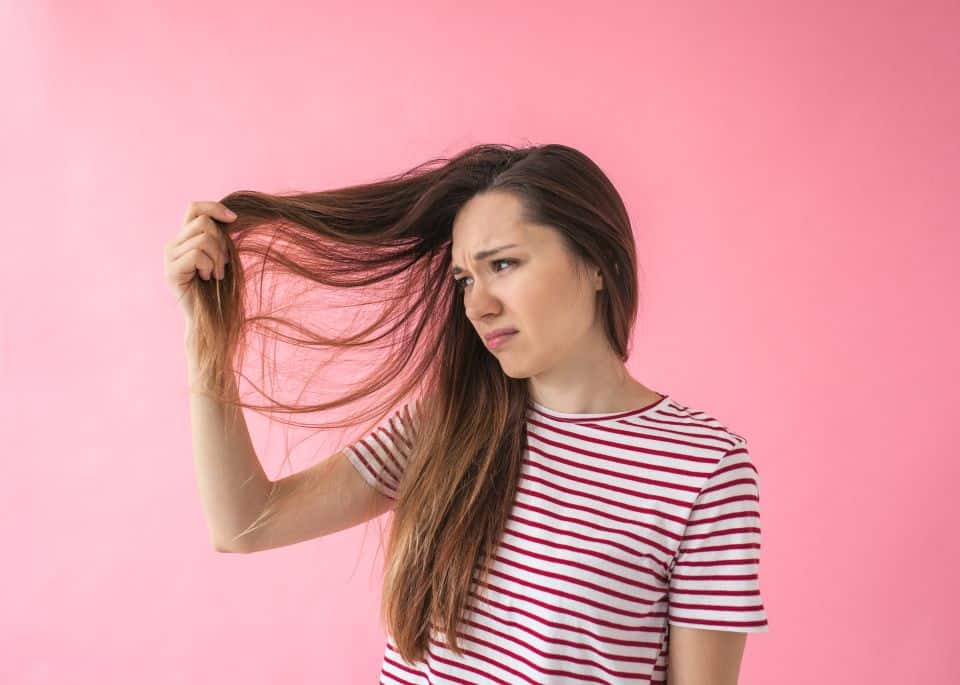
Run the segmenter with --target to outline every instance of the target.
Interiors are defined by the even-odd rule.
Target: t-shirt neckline
[[[563,412],[547,408],[529,398],[529,405],[539,413],[548,418],[560,421],[564,421],[577,423],[582,422],[594,422],[610,420],[618,420],[626,418],[633,418],[657,411],[668,404],[670,400],[670,395],[658,392],[662,397],[658,400],[639,408],[613,413],[601,413]]]

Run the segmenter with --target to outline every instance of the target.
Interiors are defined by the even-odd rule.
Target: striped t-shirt
[[[745,439],[713,417],[667,397],[640,409],[610,414],[557,412],[531,401],[527,414],[527,441],[518,491],[482,597],[470,593],[470,620],[460,627],[461,658],[445,647],[442,633],[434,633],[423,662],[405,663],[387,634],[379,683],[401,683],[653,683],[666,681],[670,624],[693,628],[754,633],[769,630],[757,579],[760,547],[759,475],[749,456]],[[348,457],[367,483],[395,499],[420,403],[413,401],[402,406],[370,433],[347,447]]]

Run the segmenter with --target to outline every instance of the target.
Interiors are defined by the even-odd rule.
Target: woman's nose
[[[473,284],[469,293],[465,294],[465,307],[469,318],[473,320],[478,320],[488,313],[495,312],[499,307],[499,300],[493,293],[478,281]]]

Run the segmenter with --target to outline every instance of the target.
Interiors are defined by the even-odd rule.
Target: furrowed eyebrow
[[[502,250],[512,247],[517,247],[517,244],[508,244],[485,250],[480,251],[474,254],[474,261],[480,261]],[[455,275],[464,271],[461,267],[454,265],[451,270],[451,275]]]

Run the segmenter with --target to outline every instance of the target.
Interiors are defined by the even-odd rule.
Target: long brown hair
[[[638,303],[635,245],[628,215],[619,194],[601,169],[582,152],[560,143],[522,147],[483,143],[449,158],[438,157],[384,180],[317,192],[274,194],[243,190],[232,193],[220,200],[240,217],[230,224],[218,224],[227,238],[230,259],[224,280],[196,281],[195,342],[210,394],[239,406],[300,414],[320,412],[370,398],[378,400],[371,411],[354,414],[346,423],[296,424],[324,428],[380,421],[403,400],[417,396],[416,436],[398,492],[386,553],[381,615],[402,656],[410,663],[424,658],[433,628],[444,632],[449,647],[459,655],[458,623],[465,618],[468,596],[482,590],[516,493],[526,439],[526,412],[530,398],[526,380],[506,376],[465,315],[463,303],[450,277],[452,225],[459,209],[476,194],[493,191],[514,193],[521,200],[525,219],[558,230],[579,269],[600,268],[605,286],[597,292],[598,313],[612,349],[626,362]],[[281,336],[298,346],[377,350],[377,364],[366,379],[332,401],[313,404],[248,404],[229,391],[247,333],[266,321],[286,325],[304,337]],[[383,305],[371,323],[355,333],[327,337],[281,317],[247,312],[248,262],[261,264],[261,277],[276,266],[312,283],[358,293],[376,289],[379,298],[363,305]],[[241,536],[261,525],[273,512],[270,506]]]

